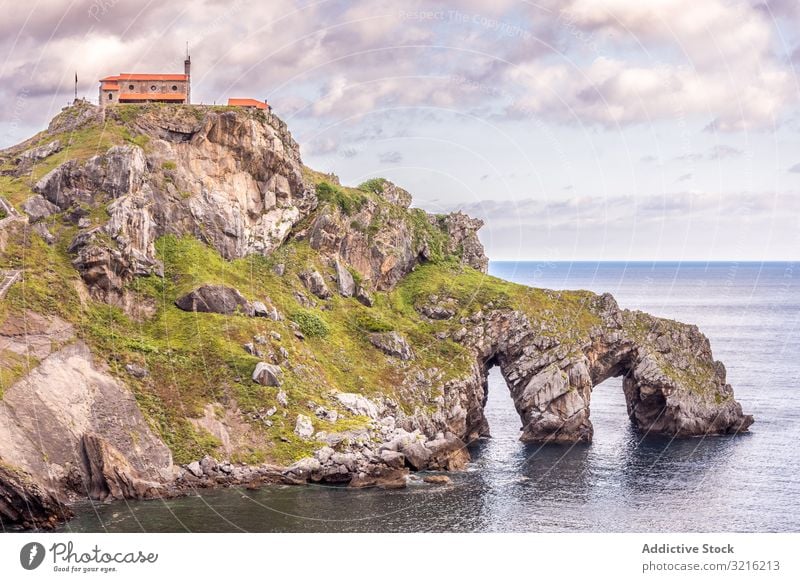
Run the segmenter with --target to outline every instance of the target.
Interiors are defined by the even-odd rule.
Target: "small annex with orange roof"
[[[270,107],[266,101],[260,101],[255,99],[249,98],[229,98],[227,105],[240,107],[251,108],[262,110],[266,110]]]

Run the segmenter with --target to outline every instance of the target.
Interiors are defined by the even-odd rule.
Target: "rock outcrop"
[[[0,462],[0,529],[5,530],[16,528],[49,530],[54,528],[63,521],[72,517],[72,511],[53,494],[36,482],[31,476],[20,470],[15,469]]]
[[[147,478],[131,465],[130,461],[118,450],[104,438],[95,434],[87,433],[82,436],[81,442],[87,474],[88,497],[102,501],[112,500],[152,498],[162,496],[166,490],[162,479],[158,477],[154,480]]]
[[[212,313],[231,315],[237,313],[251,317],[255,315],[255,310],[252,304],[236,289],[220,285],[204,285],[177,299],[175,303],[177,307],[185,311]],[[266,306],[264,312],[266,313]]]
[[[347,211],[335,206],[326,206],[318,212],[305,233],[312,248],[327,256],[332,256],[353,268],[368,285],[377,290],[390,290],[418,265],[435,258],[447,255],[457,256],[466,264],[483,272],[487,270],[488,262],[476,233],[483,222],[460,213],[445,215],[430,215],[419,209],[411,209],[401,213],[397,207],[405,209],[411,201],[406,192],[385,179],[374,189],[379,198],[366,197],[358,208]]]
[[[376,347],[388,355],[407,361],[414,357],[412,349],[404,337],[402,337],[398,332],[392,331],[391,332],[375,333],[370,333],[369,338],[370,342]]]
[[[156,493],[160,484],[168,483],[174,478],[170,451],[148,426],[131,392],[115,378],[96,367],[88,347],[79,340],[44,356],[40,364],[6,391],[0,404],[0,460],[15,467],[40,489],[31,489],[40,500],[42,520],[50,509],[60,511],[61,504],[74,496],[87,496],[98,499],[150,496]],[[56,323],[49,326],[55,337],[64,337],[64,330]],[[0,475],[0,489],[4,480]]]
[[[147,149],[133,144],[115,146],[83,163],[71,159],[44,176],[33,189],[66,214],[81,215],[81,209],[107,206],[109,217],[106,223],[82,229],[72,247],[78,267],[95,296],[112,302],[124,293],[124,286],[133,276],[160,272],[154,245],[156,239],[164,234],[187,235],[199,238],[217,249],[227,260],[255,253],[269,254],[283,242],[292,227],[314,207],[317,198],[302,181],[299,149],[281,121],[274,117],[259,119],[235,111],[223,112],[185,108],[151,109],[132,122],[133,128],[147,137]],[[85,124],[94,120],[88,115]]]

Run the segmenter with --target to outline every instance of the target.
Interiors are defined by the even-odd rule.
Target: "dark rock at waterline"
[[[61,522],[73,517],[73,512],[51,493],[35,482],[31,476],[19,469],[13,468],[0,462],[0,524],[1,528],[17,527],[27,529],[41,529],[48,530],[53,529]]]
[[[159,482],[148,480],[135,469],[124,455],[101,436],[94,434],[85,434],[82,439],[83,455],[89,469],[88,474],[88,494],[90,498],[98,500],[141,499],[159,497],[165,493],[163,485]]]
[[[407,485],[408,470],[385,467],[378,467],[370,473],[361,473],[354,475],[347,485],[352,488],[365,488],[396,489],[405,488]]]
[[[429,484],[442,485],[450,484],[452,481],[448,476],[444,475],[428,475],[423,478],[424,482]]]

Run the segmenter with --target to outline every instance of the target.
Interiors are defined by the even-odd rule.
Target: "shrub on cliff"
[[[324,181],[317,184],[316,191],[319,201],[325,203],[329,203],[338,207],[345,215],[350,216],[359,212],[366,202],[366,197],[361,193],[350,190],[345,190]]]
[[[308,310],[298,310],[291,314],[290,319],[299,325],[301,333],[309,337],[324,337],[328,335],[330,331],[328,326],[324,320],[314,313]]]

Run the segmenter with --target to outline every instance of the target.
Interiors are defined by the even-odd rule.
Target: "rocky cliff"
[[[706,339],[696,327],[620,309],[611,296],[527,288],[486,276],[487,260],[477,235],[481,222],[461,214],[433,215],[411,207],[411,195],[383,178],[353,188],[302,166],[298,148],[282,121],[273,116],[225,107],[134,105],[99,110],[80,101],[57,116],[46,131],[0,154],[1,193],[23,217],[1,222],[0,269],[21,274],[0,307],[0,514],[3,524],[44,527],[68,516],[67,504],[75,498],[110,499],[172,495],[189,488],[219,485],[320,481],[361,486],[403,487],[407,470],[462,468],[469,459],[467,443],[490,434],[483,412],[489,368],[499,365],[520,416],[523,440],[535,442],[592,442],[591,388],[611,376],[622,376],[630,421],[643,432],[683,436],[739,433],[750,425]]]

